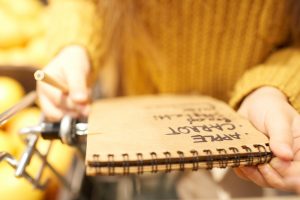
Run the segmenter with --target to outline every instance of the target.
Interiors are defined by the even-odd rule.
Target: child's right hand
[[[264,187],[271,187],[277,189],[289,191],[299,189],[300,187],[300,181],[297,179],[300,178],[300,120],[300,116],[297,110],[289,103],[288,99],[282,91],[274,87],[269,86],[265,86],[255,90],[244,99],[238,111],[243,116],[249,120],[256,128],[268,136],[270,141],[270,147],[275,157],[268,163],[255,166],[247,166],[235,168],[235,172],[242,178],[252,181],[258,185]]]
[[[66,114],[73,116],[71,117],[87,116],[88,112],[90,97],[90,89],[87,84],[90,73],[90,66],[89,59],[87,53],[83,47],[77,46],[68,46],[61,51],[44,69],[44,71],[57,80],[68,87],[69,92],[65,94],[58,89],[46,83],[38,81],[37,85],[37,89],[40,105],[45,114],[47,119],[51,121],[59,120]]]

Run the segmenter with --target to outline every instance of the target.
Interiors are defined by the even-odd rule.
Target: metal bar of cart
[[[45,168],[48,167],[58,179],[62,184],[65,189],[72,193],[71,183],[62,175],[47,161],[47,157],[50,151],[51,145],[49,145],[45,154],[42,154],[37,148],[36,150],[36,145],[40,136],[35,134],[26,134],[24,141],[26,144],[26,148],[23,153],[19,160],[15,159],[12,155],[6,152],[0,152],[0,162],[4,161],[8,163],[12,167],[15,169],[15,173],[16,177],[23,177],[38,189],[43,190],[46,188],[50,180],[48,178],[43,184],[41,181],[41,177]],[[37,96],[36,91],[32,91],[27,94],[24,98],[15,105],[10,108],[4,112],[0,114],[0,125],[4,124],[8,120],[20,111],[29,106],[33,104]],[[26,170],[26,166],[29,165],[30,161],[35,153],[42,161],[41,167],[35,177],[31,176]]]

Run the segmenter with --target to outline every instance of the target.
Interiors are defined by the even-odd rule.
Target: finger
[[[64,94],[58,89],[48,84],[44,83],[38,83],[38,89],[39,95],[43,95],[47,96],[50,101],[52,101],[55,106],[70,110],[75,108],[76,106],[74,102],[65,94]]]
[[[81,58],[83,56],[77,52],[77,59],[73,60],[66,60],[61,58],[62,56],[60,55],[51,63],[44,69],[44,71],[57,81],[67,86],[70,95],[72,99],[75,103],[85,103],[89,100],[90,92],[88,89],[87,84],[87,77],[89,73],[89,63],[85,60],[87,59]]]
[[[70,74],[66,75],[66,76],[67,85],[69,86],[69,90],[70,96],[71,98],[74,102],[83,104],[88,103],[89,99],[89,91],[87,83],[88,72],[82,71],[80,67],[75,67],[75,69],[73,70],[69,70],[68,73]]]
[[[275,155],[280,158],[286,160],[292,160],[293,158],[292,143],[293,138],[291,128],[291,117],[287,112],[279,110],[272,110],[266,114],[265,119],[265,127],[268,134],[270,138],[270,146]]]
[[[287,161],[281,160],[278,158],[273,158],[271,162],[270,163],[271,167],[277,171],[280,175],[282,177],[288,178],[289,177],[299,176],[300,178],[300,161],[298,161],[296,160],[291,162]]]
[[[261,174],[263,174],[264,179],[267,183],[270,186],[277,189],[285,190],[287,189],[286,184],[285,184],[283,179],[269,164],[265,164],[263,165],[258,165],[258,169]]]
[[[292,132],[294,137],[293,150],[295,153],[294,159],[296,160],[300,160],[300,115],[298,114],[297,113],[294,119],[293,118],[292,128]]]
[[[291,187],[291,189],[299,194],[300,194],[300,176],[296,177],[291,177],[286,179],[285,181],[287,184],[290,189]]]
[[[76,118],[79,116],[77,112],[76,111],[68,110],[63,109],[58,107],[51,102],[45,95],[40,95],[40,103],[41,107],[45,114],[47,120],[52,121],[57,121],[61,120],[64,115],[68,115],[74,118]]]
[[[39,96],[44,95],[48,100],[52,102],[52,104],[59,109],[66,111],[69,113],[73,112],[77,113],[77,117],[79,115],[88,116],[89,110],[89,105],[75,104],[70,98],[70,97],[63,93],[59,90],[49,85],[43,83],[39,83],[38,86],[38,88]]]
[[[88,88],[86,82],[85,78],[82,77],[77,79],[73,78],[68,78],[68,83],[70,87],[70,96],[72,100],[76,103],[83,104],[87,104],[89,101],[90,97]]]
[[[247,177],[240,168],[235,168],[233,169],[237,176],[242,179],[248,181],[250,181],[248,177],[247,179]]]
[[[89,105],[87,104],[80,104],[73,102],[73,100],[67,95],[63,93],[62,92],[60,99],[60,103],[58,107],[59,107],[65,110],[70,113],[73,112],[78,114],[75,115],[80,116],[78,115],[87,116],[89,112]]]
[[[81,115],[85,117],[87,117],[89,113],[90,109],[90,105],[88,104],[89,105],[85,105],[80,108],[80,110],[78,110]]]
[[[292,162],[290,161],[286,161],[281,159],[277,157],[276,157],[272,159],[269,164],[270,164],[271,167],[277,171],[280,175],[281,176],[283,177],[288,176],[289,172],[291,168]]]
[[[59,59],[55,58],[50,64],[43,69],[43,70],[47,75],[51,77],[51,79],[54,79],[54,81],[58,82],[64,85],[66,84],[65,78],[62,72],[62,68],[60,66],[59,68],[60,64],[60,63]],[[46,83],[49,85],[51,84]],[[46,82],[41,82],[44,83]]]
[[[52,121],[59,121],[63,116],[63,111],[55,106],[45,95],[39,95],[40,105],[43,111],[44,112],[47,119],[47,120]]]
[[[268,183],[266,182],[264,178],[257,169],[256,167],[240,167],[240,169],[242,172],[246,177],[247,178],[256,184],[263,187],[269,187]]]

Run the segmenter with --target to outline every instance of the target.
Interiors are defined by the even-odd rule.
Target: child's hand
[[[240,177],[250,180],[261,186],[270,187],[283,190],[291,190],[296,189],[296,187],[300,188],[300,181],[294,181],[292,185],[287,179],[298,176],[300,180],[300,115],[288,102],[285,96],[278,89],[271,87],[263,87],[258,89],[245,98],[238,112],[245,117],[249,119],[254,126],[259,130],[265,133],[270,139],[270,147],[276,157],[269,164],[265,164],[254,167],[244,167],[236,168],[235,171]]]
[[[88,105],[90,98],[90,90],[88,87],[87,83],[90,72],[90,65],[88,57],[86,51],[82,47],[76,46],[70,46],[63,49],[43,70],[58,81],[64,84],[68,87],[69,92],[66,94],[62,93],[61,91],[46,83],[40,82],[37,83],[37,90],[40,104],[47,118],[48,119],[53,121],[61,119],[63,115],[68,114],[74,117],[77,117],[81,115],[87,115],[88,111]]]

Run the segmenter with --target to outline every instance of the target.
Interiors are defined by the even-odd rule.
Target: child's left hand
[[[276,157],[272,159],[270,163],[261,165],[254,167],[240,167],[235,169],[235,172],[242,178],[250,180],[259,185],[265,187],[272,187],[277,189],[289,191],[292,190],[300,190],[300,115],[289,103],[287,99],[283,93],[277,89],[272,87],[263,87],[256,90],[246,97],[239,109],[238,112],[245,117],[259,130],[266,134],[270,139],[270,147]]]

